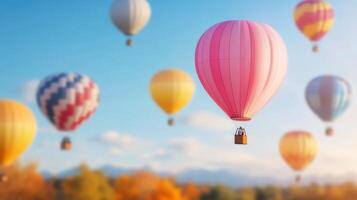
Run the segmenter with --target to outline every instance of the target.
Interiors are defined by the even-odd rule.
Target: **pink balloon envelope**
[[[239,121],[248,121],[272,98],[279,88],[283,81],[287,70],[287,50],[283,40],[277,32],[271,27],[267,25],[251,21],[237,20],[220,22],[213,26],[202,35],[197,45],[195,55],[195,63],[198,76],[203,86],[209,95],[232,120]],[[245,134],[244,129],[240,129],[238,135]]]

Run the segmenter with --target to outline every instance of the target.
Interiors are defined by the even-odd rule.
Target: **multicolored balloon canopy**
[[[313,52],[317,52],[319,49],[316,43],[323,38],[332,27],[334,23],[334,19],[335,17],[333,8],[330,4],[323,0],[304,0],[297,5],[294,12],[294,19],[296,24],[298,28],[308,39],[314,43]]]
[[[315,78],[309,82],[307,86],[305,91],[305,95],[307,103],[313,112],[323,121],[328,123],[332,122],[340,116],[348,107],[352,98],[352,90],[350,85],[347,81],[340,77],[331,75],[323,75]],[[333,135],[333,129],[329,126],[326,130],[326,135]]]
[[[308,132],[299,130],[300,131],[291,131],[286,133],[280,140],[279,148],[281,156],[288,165],[296,172],[300,172],[304,169],[315,159],[317,152],[318,148],[318,144],[313,135]],[[299,174],[296,178],[296,181],[299,181],[300,177]]]
[[[136,34],[142,30],[148,22],[150,18],[151,14],[151,9],[149,3],[145,0],[114,0],[111,9],[110,13],[112,20],[113,24],[123,33],[128,36],[132,36]],[[126,43],[129,47],[134,42],[129,38]]]
[[[287,69],[288,58],[287,51],[284,41],[274,29],[268,25],[251,21],[237,20],[220,22],[208,29],[201,37],[196,47],[195,60],[197,74],[203,86],[209,95],[226,114],[234,121],[249,121],[258,112],[262,109],[278,90],[284,80]],[[240,144],[246,144],[246,137],[245,130],[241,128],[236,132],[235,139],[235,143]]]
[[[150,92],[153,99],[161,109],[171,116],[178,112],[190,102],[193,96],[195,89],[195,84],[190,75],[183,71],[178,69],[166,69],[168,70],[163,70],[154,75],[155,76],[151,79],[150,88]],[[170,117],[168,123],[170,125],[174,125],[174,121],[172,117]]]
[[[42,112],[57,129],[61,131],[74,131],[95,112],[96,109],[99,104],[99,89],[96,83],[92,79],[87,76],[75,73],[61,73],[59,74],[50,75],[41,82],[37,92],[37,102]]]

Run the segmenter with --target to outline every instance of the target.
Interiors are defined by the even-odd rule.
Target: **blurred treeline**
[[[3,170],[8,176],[8,181],[0,183],[0,199],[3,200],[357,200],[357,186],[353,183],[347,183],[336,185],[321,185],[313,184],[301,187],[295,186],[281,188],[274,186],[243,188],[236,189],[222,185],[211,186],[203,185],[196,185],[192,183],[180,184],[176,182],[173,178],[161,177],[150,172],[138,172],[121,176],[115,179],[108,178],[101,171],[91,170],[87,165],[82,165],[78,174],[71,177],[63,178],[53,178],[45,180],[43,176],[38,172],[36,164],[30,164],[26,166],[22,166],[16,164]]]

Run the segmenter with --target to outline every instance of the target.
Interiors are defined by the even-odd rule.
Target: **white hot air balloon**
[[[112,20],[113,24],[122,32],[129,37],[126,43],[128,46],[132,46],[132,41],[130,37],[131,36],[136,34],[142,30],[148,22],[150,18],[151,14],[151,9],[149,3],[145,0],[114,0],[111,9],[110,13]]]

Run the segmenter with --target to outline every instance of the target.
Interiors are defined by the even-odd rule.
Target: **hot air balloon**
[[[284,79],[287,69],[287,50],[283,40],[277,32],[268,25],[251,21],[238,20],[234,21],[233,20],[219,23],[213,26],[202,35],[196,47],[195,60],[196,70],[201,83],[209,95],[230,118],[235,121],[250,121],[254,115],[263,108],[266,103],[274,96]],[[246,131],[242,128],[238,128],[235,135],[235,144],[246,144],[247,140]]]
[[[153,99],[161,109],[171,116],[168,121],[168,125],[174,125],[174,120],[172,116],[173,115],[178,112],[189,103],[193,96],[195,89],[195,85],[190,75],[183,71],[178,69],[166,69],[168,70],[163,70],[154,75],[155,76],[151,79],[150,88],[150,92]]]
[[[294,16],[295,22],[298,28],[311,42],[315,43],[313,47],[313,52],[318,52],[319,50],[317,43],[320,39],[321,40],[332,27],[334,23],[334,11],[331,5],[326,2],[327,1],[321,0],[304,0],[297,5],[295,9]]]
[[[41,82],[37,92],[37,102],[42,112],[55,127],[60,131],[74,131],[86,120],[94,113],[99,103],[99,88],[95,82],[87,76],[74,73],[62,73],[58,74],[50,75]]]
[[[149,3],[145,0],[114,0],[111,9],[110,13],[113,24],[123,33],[128,36],[127,43],[126,41],[127,46],[131,46],[133,42],[130,37],[136,34],[142,30],[148,22],[150,18],[151,14],[151,9]]]
[[[36,135],[36,128],[37,130],[36,120],[31,110],[24,105],[16,101],[12,100],[0,100],[0,166],[2,167],[6,166],[10,164],[20,156],[23,152],[27,150],[32,143]],[[6,174],[0,173],[1,181],[5,181],[7,178]]]
[[[285,161],[293,170],[297,172],[301,172],[305,168],[315,159],[318,147],[317,141],[315,139],[309,132],[303,131],[290,131],[285,134],[280,140],[280,153],[282,157]],[[301,179],[300,175],[296,175],[296,180],[297,182]]]
[[[348,82],[345,80],[343,78],[331,75],[325,75],[317,77],[310,81],[306,88],[305,93],[305,97],[308,104],[312,111],[323,121],[327,123],[331,123],[343,113],[348,107],[350,103],[352,96],[352,90]],[[325,134],[329,136],[333,134],[333,129],[327,126]]]

